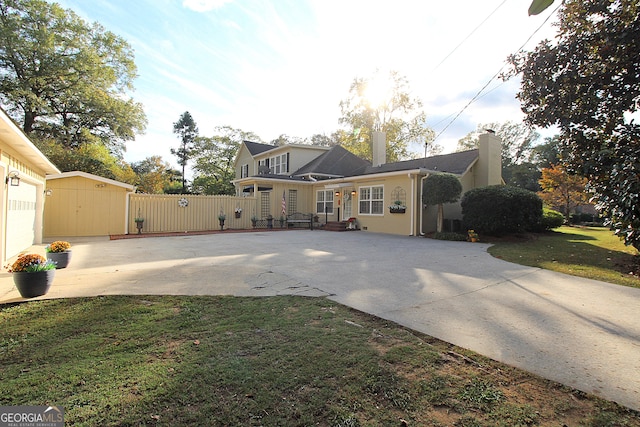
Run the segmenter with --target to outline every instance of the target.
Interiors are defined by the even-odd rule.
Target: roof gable
[[[247,148],[249,152],[252,156],[255,156],[264,152],[277,148],[277,147],[272,145],[247,141],[243,141],[244,144]]]
[[[319,156],[296,171],[292,175],[297,176],[314,174],[338,177],[361,174],[371,163],[357,156],[345,149],[341,146],[335,145],[326,152]]]
[[[95,175],[81,171],[71,171],[57,174],[47,175],[46,180],[52,180],[61,179],[75,177],[80,177],[108,184],[115,186],[124,188],[130,191],[135,191],[135,186],[129,184],[114,180]]]

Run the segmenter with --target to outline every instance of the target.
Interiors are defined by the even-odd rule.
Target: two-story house
[[[245,141],[241,147],[235,160],[236,178],[233,182],[238,195],[255,196],[257,200],[258,211],[253,214],[260,218],[277,217],[295,212],[312,213],[318,215],[320,222],[345,221],[355,217],[360,230],[406,235],[417,235],[436,230],[436,209],[422,202],[422,186],[424,179],[431,174],[446,172],[458,176],[465,192],[473,188],[502,183],[501,172],[501,140],[493,134],[487,133],[480,136],[479,149],[386,164],[384,157],[385,147],[384,135],[375,135],[373,149],[374,164],[356,156],[340,146],[322,147],[307,145],[292,145],[276,146]],[[445,217],[449,219],[461,219],[460,203],[445,205]]]

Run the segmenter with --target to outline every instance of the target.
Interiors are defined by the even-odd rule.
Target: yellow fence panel
[[[153,233],[166,232],[181,232],[215,230],[220,229],[219,214],[225,214],[224,229],[250,229],[252,212],[256,212],[256,197],[242,197],[218,195],[214,196],[190,195],[172,195],[130,194],[129,220],[129,233],[136,233],[136,218],[143,218],[143,232]]]

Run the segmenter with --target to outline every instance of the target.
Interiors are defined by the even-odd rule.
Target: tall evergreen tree
[[[189,112],[185,111],[181,116],[179,120],[173,124],[173,131],[180,139],[181,143],[179,149],[171,149],[171,154],[175,155],[178,159],[178,163],[182,168],[182,192],[187,193],[186,184],[185,171],[187,163],[191,156],[195,141],[198,136],[198,128],[193,118]]]

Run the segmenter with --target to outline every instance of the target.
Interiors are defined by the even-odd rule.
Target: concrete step
[[[324,226],[324,230],[331,231],[336,231],[340,232],[343,231],[347,231],[348,222],[344,221],[335,221],[333,222],[329,222]]]

